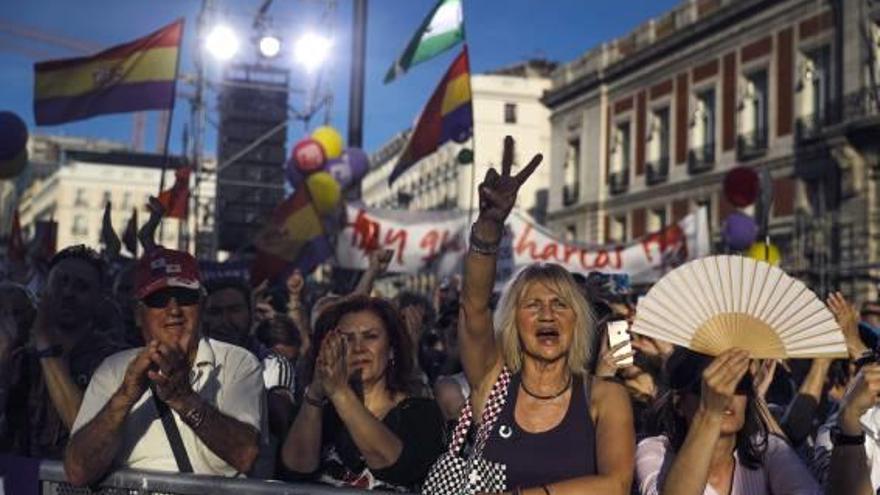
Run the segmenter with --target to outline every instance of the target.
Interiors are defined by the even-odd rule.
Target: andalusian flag
[[[407,45],[403,53],[394,63],[387,73],[384,82],[390,82],[407,71],[412,66],[432,58],[437,55],[444,52],[463,40],[464,36],[462,5],[461,0],[440,0],[425,19],[419,29]]]
[[[181,19],[145,37],[113,47],[92,56],[42,62],[35,64],[34,111],[36,125],[53,125],[88,118],[96,115],[158,109],[172,109],[174,102],[178,61],[184,21]]]
[[[463,142],[473,135],[473,116],[468,53],[466,44],[461,53],[452,64],[420,115],[408,142],[389,177],[389,185],[407,170],[423,158],[433,153],[443,144],[449,141]]]

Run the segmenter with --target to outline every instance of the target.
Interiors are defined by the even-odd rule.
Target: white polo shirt
[[[253,355],[243,348],[203,337],[199,343],[196,358],[189,376],[193,390],[224,414],[263,431],[265,401],[261,365]],[[114,463],[114,467],[176,472],[178,468],[164,429],[155,407],[149,388],[130,411],[122,428],[123,439],[121,448]],[[107,358],[95,372],[87,388],[71,434],[75,433],[96,416],[122,384],[127,367],[143,348],[137,348],[119,352]],[[195,474],[235,476],[242,474],[211,451],[181,419],[176,412],[172,412]]]

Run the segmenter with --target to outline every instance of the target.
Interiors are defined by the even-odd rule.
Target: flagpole
[[[472,156],[469,192],[468,221],[468,227],[473,223],[474,207],[476,191],[476,173],[477,159],[476,136],[476,117],[474,113],[472,82],[472,73],[470,65],[468,46],[466,40],[464,43],[464,50],[467,56],[468,89],[471,96],[469,103],[471,110],[472,127],[470,140],[472,148]],[[464,34],[464,27],[462,27],[463,32]]]
[[[171,107],[168,111],[169,113],[165,133],[162,163],[158,195],[164,190],[165,184],[165,176],[170,156],[170,140],[176,97],[176,90],[179,73],[182,44],[184,33],[185,23],[185,19],[180,18],[181,28],[181,33],[178,42],[178,47],[174,75],[174,83],[172,87],[171,102]],[[162,245],[163,231],[163,222],[160,218],[159,227],[159,236],[158,245]]]

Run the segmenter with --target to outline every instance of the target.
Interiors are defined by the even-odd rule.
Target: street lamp
[[[271,35],[264,35],[260,37],[258,45],[260,54],[266,58],[274,58],[281,52],[281,41],[278,37]]]
[[[294,56],[296,61],[304,66],[308,72],[313,72],[322,65],[329,53],[332,43],[331,39],[312,33],[307,33],[298,40],[294,48]]]
[[[217,59],[223,61],[229,60],[236,55],[239,49],[240,43],[236,34],[232,29],[224,25],[218,25],[213,28],[206,38],[206,47],[210,54]]]

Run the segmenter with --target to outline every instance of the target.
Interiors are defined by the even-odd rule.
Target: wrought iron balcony
[[[797,141],[807,141],[819,137],[823,128],[830,123],[826,112],[821,112],[806,115],[798,116],[796,122],[795,134]]]
[[[628,190],[629,182],[629,168],[610,173],[610,188],[611,194],[620,194]]]
[[[688,158],[688,172],[691,174],[699,174],[710,170],[714,167],[715,159],[715,144],[714,141],[706,144],[700,147],[694,148],[689,151]]]
[[[760,128],[751,132],[739,135],[737,142],[737,159],[740,161],[745,161],[760,157],[766,154],[768,142],[767,136],[768,134],[766,128]]]
[[[649,185],[653,185],[661,183],[667,180],[669,175],[669,156],[662,156],[654,161],[646,164],[646,183]]]

